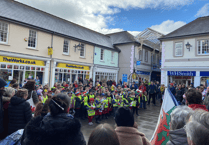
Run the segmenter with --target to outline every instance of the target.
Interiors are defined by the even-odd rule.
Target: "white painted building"
[[[171,82],[175,81],[177,84],[182,83],[187,85],[194,84],[194,87],[196,87],[207,82],[207,79],[209,79],[209,27],[208,29],[209,23],[209,17],[201,17],[170,33],[160,38],[162,45],[162,56],[161,79],[161,83],[167,86]]]

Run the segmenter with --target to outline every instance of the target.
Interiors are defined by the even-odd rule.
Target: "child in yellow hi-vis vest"
[[[93,125],[92,120],[95,115],[95,109],[96,107],[94,103],[94,98],[92,98],[91,97],[90,102],[91,103],[87,104],[88,109],[88,113],[89,125]]]
[[[145,90],[144,94],[142,91],[141,103],[140,104],[140,108],[142,108],[142,105],[144,109],[146,109],[147,97],[147,92]]]
[[[135,97],[133,102],[132,105],[133,115],[134,115],[136,111],[136,115],[139,116],[138,114],[138,110],[140,102],[140,98],[138,93],[136,93],[136,97]]]

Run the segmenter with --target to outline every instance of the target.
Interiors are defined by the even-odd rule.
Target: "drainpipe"
[[[52,55],[50,55],[50,65],[49,78],[49,85],[51,88],[51,69],[52,59]],[[51,47],[53,50],[53,38],[54,32],[52,34],[51,43]]]

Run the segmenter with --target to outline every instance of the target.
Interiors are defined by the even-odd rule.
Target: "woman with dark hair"
[[[33,102],[35,105],[39,102],[37,94],[35,90],[35,81],[34,80],[30,80],[24,85],[23,89],[24,88],[28,90],[28,96],[26,100],[29,100],[32,96]]]
[[[34,113],[34,117],[41,116],[45,117],[43,116],[47,115],[49,109],[49,105],[50,99],[46,100],[47,101],[43,104],[44,103],[38,103],[36,107],[36,109]]]
[[[94,129],[91,134],[89,138],[88,145],[120,145],[118,137],[115,131],[110,125],[105,123],[106,124],[101,124]]]
[[[81,127],[81,125],[79,121],[72,116],[72,115],[68,114],[69,103],[68,96],[64,94],[58,94],[57,96],[52,98],[49,103],[49,107],[50,113],[43,117],[41,116],[36,117],[30,121],[26,127],[25,128],[24,134],[21,141],[21,145],[47,145],[45,144],[56,145],[58,144],[63,145],[85,145],[86,143],[83,136],[82,132],[80,131]]]
[[[18,80],[14,79],[10,82],[9,86],[12,87],[13,87],[14,84],[18,82],[16,81]]]
[[[16,95],[17,95],[16,97],[12,97],[8,108],[9,116],[9,120],[8,133],[10,134],[20,129],[24,129],[24,128],[29,121],[31,120],[32,116],[31,108],[29,103],[26,100],[28,96],[28,91],[25,89],[19,89]]]
[[[145,136],[144,134],[138,131],[138,126],[134,121],[134,117],[131,111],[128,107],[121,107],[116,111],[115,120],[117,126],[115,130],[120,142],[120,145],[128,145],[126,144],[135,145],[151,145],[149,141]]]

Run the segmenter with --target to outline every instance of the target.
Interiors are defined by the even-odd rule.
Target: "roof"
[[[136,42],[136,41],[133,35],[126,31],[120,31],[122,32],[118,32],[109,34],[106,35],[110,37],[113,45],[121,44],[128,43],[132,43]]]
[[[110,49],[114,49],[110,38],[107,36],[103,34],[94,31],[71,22],[60,18],[50,14],[34,8],[18,2],[11,0],[0,0],[0,17],[1,19],[12,20],[16,22],[19,22],[40,28],[42,29],[51,31],[60,34],[73,38],[81,40],[92,43],[96,45],[106,47]]]
[[[173,38],[186,37],[191,36],[204,34],[208,34],[209,32],[209,27],[208,29],[209,23],[209,16],[205,16],[207,17],[202,17],[198,18],[191,22],[170,33],[166,35],[165,36],[160,38],[160,40],[170,39]]]

